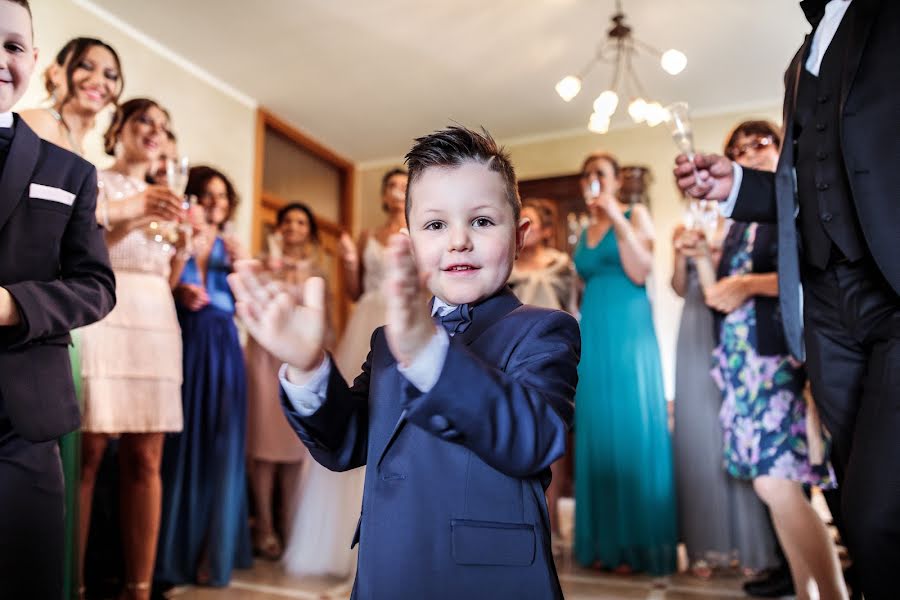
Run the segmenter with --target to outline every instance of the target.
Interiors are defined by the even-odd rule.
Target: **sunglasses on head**
[[[732,146],[726,154],[730,158],[734,160],[741,158],[751,151],[757,152],[765,148],[774,143],[774,140],[772,136],[765,136],[761,137],[757,137],[743,144]]]

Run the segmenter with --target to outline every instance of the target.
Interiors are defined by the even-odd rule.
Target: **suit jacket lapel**
[[[464,344],[469,345],[475,341],[484,331],[504,316],[521,305],[521,303],[509,287],[505,287],[502,291],[478,305],[473,307],[473,317],[472,322],[466,330],[456,335]],[[376,462],[376,467],[380,465],[392,443],[398,437],[406,422],[407,409],[403,409]],[[399,373],[395,373],[398,379],[399,397],[406,396],[401,387],[410,385]],[[391,368],[396,368],[395,362]]]
[[[500,292],[478,305],[472,307],[473,321],[467,329],[456,336],[466,345],[470,345],[487,329],[513,310],[522,304],[507,285]]]
[[[15,114],[14,135],[7,156],[6,163],[0,178],[0,231],[4,227],[10,216],[24,196],[37,164],[40,148],[40,140],[34,132],[23,122],[19,116]]]
[[[843,108],[859,67],[869,34],[882,0],[855,0],[854,5],[848,10],[849,14],[845,17],[852,18],[851,29],[844,65],[842,72],[840,106],[841,113],[843,112]]]

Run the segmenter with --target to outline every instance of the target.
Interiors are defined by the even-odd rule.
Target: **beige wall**
[[[237,230],[249,241],[253,168],[255,107],[245,99],[237,98],[200,77],[194,72],[167,57],[158,48],[69,0],[41,0],[32,4],[36,43],[40,50],[39,62],[28,91],[15,110],[44,105],[46,95],[43,86],[43,71],[65,42],[76,36],[98,37],[111,44],[120,55],[125,76],[123,100],[138,96],[152,97],[168,108],[172,116],[173,128],[179,139],[179,150],[197,164],[203,163],[218,167],[231,178],[243,200],[237,214]],[[108,166],[111,159],[102,152],[102,131],[108,123],[109,114],[102,117],[86,142],[87,157],[100,167]]]
[[[670,240],[674,228],[681,220],[683,208],[671,176],[672,162],[677,151],[664,126],[653,128],[642,126],[616,130],[601,136],[586,131],[580,134],[529,141],[513,140],[506,142],[519,178],[528,179],[575,173],[588,153],[600,149],[612,152],[625,164],[639,164],[649,167],[653,176],[649,194],[657,235],[653,284],[654,315],[662,358],[667,397],[672,399],[674,383],[674,351],[682,300],[671,291],[669,284],[673,257]],[[749,118],[768,118],[780,123],[780,107],[770,106],[751,111],[694,118],[695,146],[702,151],[721,151],[726,135],[736,123]],[[386,161],[378,164],[362,165],[357,174],[356,228],[361,223],[374,223],[380,219],[378,202],[380,175],[395,162]]]
[[[265,137],[263,180],[263,190],[290,201],[298,201],[307,204],[315,214],[329,220],[334,223],[338,223],[341,197],[340,174],[337,168],[297,146],[295,142],[289,140],[273,130],[268,130]]]

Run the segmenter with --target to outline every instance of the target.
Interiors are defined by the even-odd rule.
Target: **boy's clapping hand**
[[[396,234],[389,239],[386,272],[382,289],[386,300],[386,318],[385,333],[390,350],[400,365],[407,367],[426,346],[436,332],[436,327],[430,315],[428,304],[431,294],[426,286],[427,278],[419,275],[413,256],[410,238],[406,235]]]
[[[228,282],[237,300],[236,311],[251,336],[270,353],[293,368],[289,373],[289,378],[296,383],[302,383],[303,374],[315,370],[324,360],[324,343],[327,325],[325,301],[326,294],[325,281],[319,277],[311,277],[306,281],[301,294],[293,294],[284,284],[274,281],[266,283],[260,277],[261,265],[256,260],[242,260],[235,263],[234,272],[228,276]]]

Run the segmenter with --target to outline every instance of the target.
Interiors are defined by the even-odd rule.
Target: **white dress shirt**
[[[12,112],[5,112],[0,114],[0,128],[12,128],[14,120]]]
[[[444,328],[438,327],[436,332],[420,354],[406,367],[398,366],[399,372],[421,392],[426,393],[434,387],[443,369],[449,345],[449,335]],[[305,384],[299,385],[289,382],[286,376],[288,365],[284,363],[279,370],[278,376],[288,400],[300,416],[311,416],[322,406],[326,398],[328,379],[334,366],[331,358],[326,356],[313,375]],[[432,309],[432,315],[438,314],[442,316],[452,312],[456,307],[445,303],[435,297]]]
[[[824,15],[814,33],[810,48],[809,55],[805,63],[805,69],[814,76],[818,76],[823,58],[852,0],[831,0],[826,4]],[[742,167],[733,161],[734,181],[730,195],[722,205],[721,211],[724,216],[731,217],[739,192],[742,179]]]

